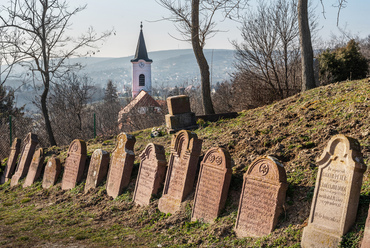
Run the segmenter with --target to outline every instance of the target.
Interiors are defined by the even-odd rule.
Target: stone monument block
[[[65,159],[64,171],[62,181],[62,190],[68,190],[74,188],[82,179],[84,171],[87,155],[87,148],[86,143],[82,140],[76,139],[72,141],[69,147],[66,160]]]
[[[189,96],[185,95],[177,95],[179,96],[168,97],[167,99],[167,103],[169,114],[172,115],[182,114],[191,112],[190,105]]]
[[[23,178],[27,175],[29,167],[31,163],[36,147],[39,142],[36,134],[28,133],[26,137],[23,142],[23,146],[19,163],[18,163],[15,174],[12,176],[11,181],[11,186],[13,186],[17,185],[19,180]]]
[[[370,208],[369,208],[365,226],[364,234],[361,244],[361,248],[369,248],[370,246]]]
[[[208,150],[201,163],[192,212],[192,220],[202,219],[205,222],[213,222],[215,218],[217,218],[220,212],[223,208],[225,204],[232,174],[231,163],[231,157],[226,149],[215,147]]]
[[[130,179],[134,161],[135,160],[134,147],[136,140],[134,136],[124,133],[120,133],[117,137],[117,143],[112,155],[109,172],[108,171],[107,190],[107,194],[115,198],[122,193],[123,189],[129,185]]]
[[[281,163],[275,158],[270,156],[265,157],[259,157],[251,164],[244,176],[243,186],[239,203],[238,213],[236,221],[235,230],[238,237],[246,237],[251,236],[256,237],[268,235],[272,232],[278,221],[278,218],[282,211],[285,200],[286,192],[288,186],[285,169]]]
[[[196,174],[198,161],[201,150],[202,140],[198,138],[196,134],[189,131],[183,130],[172,136],[171,147],[171,153],[168,165],[164,187],[163,194],[158,203],[158,207],[161,212],[174,214],[181,206],[181,204],[192,190]]]
[[[6,182],[11,178],[15,171],[16,167],[17,160],[20,152],[21,143],[21,139],[17,138],[15,138],[12,144],[10,154],[6,165],[3,173],[0,179],[0,184],[2,184]]]
[[[144,206],[149,205],[152,194],[157,194],[159,189],[163,185],[167,168],[166,167],[167,162],[166,161],[165,150],[163,146],[151,143],[149,143],[144,150],[140,155],[141,161],[138,173],[134,194],[133,201],[138,205]]]
[[[91,159],[85,186],[85,193],[89,191],[88,190],[92,188],[96,188],[103,180],[107,175],[110,158],[110,154],[104,150],[98,149],[93,152]]]
[[[352,138],[340,134],[332,137],[320,158],[317,161],[318,171],[308,224],[303,230],[303,234],[301,242],[301,247],[338,247],[342,237],[351,227],[354,223],[356,217],[363,177],[366,167],[364,163],[359,142]]]
[[[62,167],[61,164],[60,159],[53,155],[48,161],[45,167],[44,173],[42,186],[44,189],[48,188],[52,186],[56,183],[59,176],[61,172]]]
[[[40,177],[43,166],[44,158],[44,152],[42,148],[39,148],[34,154],[31,164],[29,168],[28,173],[25,180],[23,184],[23,188],[30,186]]]

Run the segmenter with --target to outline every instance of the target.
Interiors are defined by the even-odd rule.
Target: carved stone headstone
[[[256,237],[268,235],[272,232],[278,221],[278,218],[282,211],[285,200],[286,192],[288,186],[285,169],[282,164],[273,157],[268,156],[266,157],[259,157],[252,163],[244,175],[244,180],[239,205],[235,228],[235,231],[238,237],[244,237],[251,236]]]
[[[157,194],[160,187],[163,185],[165,177],[166,171],[166,163],[165,150],[163,146],[151,143],[149,143],[144,150],[140,155],[141,161],[138,173],[134,194],[133,201],[138,205],[144,206],[149,205],[152,194]]]
[[[361,248],[369,248],[370,246],[370,208],[369,208],[365,226],[364,234],[361,244]]]
[[[183,130],[172,136],[171,149],[171,153],[169,161],[163,193],[163,194],[158,203],[158,208],[161,212],[174,214],[181,207],[181,203],[188,195],[192,191],[196,173],[198,161],[201,150],[202,140],[198,139],[196,134],[189,131]]]
[[[61,160],[54,155],[48,160],[48,161],[45,167],[44,173],[42,186],[44,189],[48,188],[52,186],[56,183],[59,176],[61,172],[62,167],[60,161]]]
[[[62,190],[66,190],[74,188],[82,179],[84,171],[87,155],[87,150],[86,143],[82,140],[76,139],[70,144],[67,156],[64,167],[64,171],[62,181]]]
[[[184,129],[189,129],[196,128],[196,120],[195,113],[191,112],[190,105],[189,96],[183,95],[178,95],[180,96],[175,96],[167,98],[167,105],[169,114],[165,115],[166,127],[169,133],[173,133],[179,130]]]
[[[110,154],[104,150],[98,149],[93,152],[90,163],[88,173],[84,190],[85,190],[85,194],[89,189],[93,188],[96,188],[103,180],[107,175],[110,158]]]
[[[23,178],[27,175],[29,167],[31,163],[36,147],[39,142],[36,134],[28,133],[26,137],[23,142],[23,146],[21,155],[20,160],[17,166],[15,174],[12,176],[11,181],[11,186],[13,186],[17,185],[19,180]]]
[[[34,154],[31,164],[29,168],[28,173],[25,180],[23,184],[23,188],[30,186],[39,178],[43,167],[44,157],[44,152],[42,148],[39,148]]]
[[[8,159],[7,164],[2,175],[0,179],[0,184],[2,184],[6,182],[11,178],[15,171],[16,167],[17,160],[20,152],[21,143],[21,139],[17,138],[15,138],[13,142],[11,147],[11,151]]]
[[[350,228],[354,224],[357,212],[361,187],[364,173],[366,169],[361,152],[360,145],[358,141],[340,134],[332,137],[320,158],[317,162],[319,168],[307,227],[303,228],[303,234],[301,243],[302,247],[338,247],[342,237]]]
[[[199,175],[195,195],[192,213],[192,220],[201,219],[206,222],[213,222],[223,208],[225,204],[232,174],[231,165],[231,158],[229,154],[225,149],[215,147],[208,150],[201,163]]]
[[[107,187],[107,194],[115,198],[122,193],[123,189],[129,185],[130,179],[134,161],[135,160],[134,149],[134,145],[136,141],[135,137],[131,135],[124,133],[120,133],[117,137],[117,143],[112,155],[108,176]]]

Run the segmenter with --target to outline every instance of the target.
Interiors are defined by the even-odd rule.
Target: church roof
[[[131,112],[132,110],[133,109],[137,107],[161,107],[159,103],[150,96],[146,91],[142,90],[141,90],[139,94],[124,108],[119,112],[119,116],[121,116],[123,114],[127,114]]]
[[[140,60],[144,60],[147,62],[153,62],[152,60],[148,58],[148,56],[146,47],[143,33],[142,28],[143,27],[141,23],[140,29],[141,27],[140,32],[139,39],[137,45],[136,51],[134,59],[131,60],[131,62],[137,62]]]

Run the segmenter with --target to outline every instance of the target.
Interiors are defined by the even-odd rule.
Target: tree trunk
[[[191,37],[193,50],[200,70],[201,78],[201,88],[203,108],[204,114],[215,114],[212,103],[211,96],[210,77],[209,66],[203,52],[203,48],[200,44],[199,29],[199,4],[200,0],[192,0],[191,26]]]
[[[299,0],[298,5],[298,20],[299,24],[300,42],[302,74],[302,91],[308,90],[316,87],[315,82],[314,72],[313,65],[313,51],[312,47],[308,16],[308,3],[307,5],[308,0]]]
[[[46,129],[49,139],[50,145],[52,146],[57,146],[53,133],[49,116],[46,101],[49,89],[49,82],[46,82],[47,78],[45,78],[44,90],[41,96],[41,101],[42,113],[44,118]]]

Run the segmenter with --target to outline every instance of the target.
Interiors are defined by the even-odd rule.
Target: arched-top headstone
[[[35,151],[36,147],[39,142],[36,134],[30,133],[29,132],[23,142],[23,146],[21,155],[20,160],[17,166],[15,174],[12,177],[11,182],[11,186],[13,186],[17,185],[19,180],[23,178],[27,175],[29,167],[31,163],[33,155]]]
[[[107,190],[107,194],[115,198],[122,193],[123,189],[129,185],[130,179],[134,161],[135,160],[134,147],[136,140],[134,136],[124,133],[120,133],[117,137],[117,143],[112,155],[109,172],[108,173]]]
[[[90,163],[88,173],[84,190],[85,190],[86,193],[89,189],[94,188],[96,188],[103,180],[106,176],[107,175],[110,158],[110,154],[107,152],[101,149],[97,149],[92,154]]]
[[[11,178],[15,171],[16,167],[17,160],[20,152],[21,143],[21,139],[17,138],[15,138],[13,142],[11,147],[11,151],[8,159],[7,164],[2,175],[0,180],[0,184],[2,184],[6,182]]]
[[[44,173],[42,186],[44,189],[48,188],[52,186],[56,183],[59,176],[61,172],[62,167],[60,161],[60,159],[55,156],[57,155],[53,155],[48,161],[45,167]]]
[[[187,130],[183,130],[172,136],[171,149],[171,153],[167,171],[163,194],[159,201],[158,207],[161,212],[174,214],[180,207],[182,201],[186,198],[193,188],[199,156],[201,151],[202,140],[198,138],[196,134]]]
[[[24,188],[30,186],[39,178],[43,167],[44,157],[44,152],[42,148],[39,148],[34,154],[31,164],[29,168],[28,173],[24,182],[23,185]]]
[[[76,187],[77,182],[78,184],[82,179],[84,171],[87,155],[87,148],[86,143],[82,140],[76,139],[72,141],[69,147],[67,157],[65,161],[63,177],[62,182],[62,190],[66,190]]]
[[[232,174],[231,165],[231,158],[229,152],[223,148],[213,147],[207,151],[201,163],[199,175],[195,195],[192,214],[192,220],[201,219],[206,222],[213,222],[223,208],[225,204]]]
[[[235,231],[238,237],[243,237],[252,236],[257,237],[267,235],[272,232],[277,223],[279,215],[281,214],[285,200],[286,192],[288,186],[286,174],[284,166],[275,158],[270,156],[265,157],[259,157],[252,163],[244,175],[244,180],[239,205],[235,228]]]
[[[332,137],[320,158],[317,161],[318,171],[308,224],[304,229],[301,243],[302,247],[338,247],[342,237],[350,228],[355,222],[364,172],[365,172],[367,167],[364,163],[359,142],[352,138],[340,134]]]
[[[167,165],[164,146],[151,143],[149,143],[144,150],[140,155],[141,160],[136,183],[133,199],[134,202],[138,205],[144,206],[149,205],[151,196],[157,194],[160,187],[163,185],[165,177],[166,169],[166,163]]]

